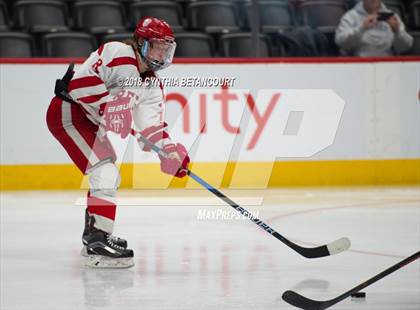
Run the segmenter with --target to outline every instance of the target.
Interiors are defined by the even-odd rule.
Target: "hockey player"
[[[161,84],[157,86],[138,85],[124,89],[124,81],[156,77],[155,72],[170,65],[172,61],[176,45],[171,27],[164,21],[151,17],[144,17],[138,24],[134,32],[133,38],[124,43],[118,42],[107,43],[91,54],[75,72],[69,70],[63,80],[59,80],[61,89],[52,100],[47,113],[47,122],[49,130],[62,145],[82,173],[88,175],[90,186],[87,197],[87,207],[85,215],[85,227],[82,238],[83,244],[82,255],[87,256],[86,264],[91,267],[108,268],[121,268],[133,266],[133,251],[127,248],[127,241],[112,235],[116,210],[115,195],[120,182],[119,172],[115,164],[116,155],[107,137],[107,132],[113,132],[125,139],[134,129],[166,152],[166,157],[160,156],[162,171],[177,177],[185,177],[189,159],[185,146],[179,143],[172,143],[165,129],[167,125],[164,121],[164,96]],[[140,149],[150,152],[150,147],[139,142]]]

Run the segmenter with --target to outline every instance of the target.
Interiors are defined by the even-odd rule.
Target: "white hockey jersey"
[[[164,94],[162,84],[156,83],[153,85],[149,85],[134,83],[128,87],[126,81],[144,81],[146,77],[158,78],[152,70],[141,74],[137,57],[132,47],[124,43],[118,42],[110,42],[103,45],[89,56],[82,65],[78,67],[72,79],[69,84],[68,91],[70,96],[83,107],[89,120],[95,124],[100,126],[102,119],[100,113],[101,105],[111,101],[113,96],[124,89],[134,92],[137,96],[132,109],[132,115],[135,127],[134,130],[150,133],[149,137],[158,133],[167,141],[159,141],[165,144],[169,142],[168,134],[162,135],[162,131],[164,131]],[[145,147],[140,143],[141,147]]]

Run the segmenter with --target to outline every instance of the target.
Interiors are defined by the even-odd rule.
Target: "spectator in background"
[[[405,26],[397,14],[390,16],[385,16],[384,12],[391,13],[380,0],[363,0],[356,4],[354,8],[349,11],[342,17],[335,34],[335,41],[345,55],[372,57],[377,56],[387,56],[398,55],[407,50],[413,45],[413,39],[405,30]]]

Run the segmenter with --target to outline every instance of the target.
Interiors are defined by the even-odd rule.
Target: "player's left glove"
[[[165,157],[159,155],[161,162],[161,168],[162,172],[181,178],[187,174],[186,170],[188,169],[188,164],[190,163],[190,159],[187,151],[183,145],[179,143],[175,144],[172,143],[165,145],[162,150],[168,155]]]

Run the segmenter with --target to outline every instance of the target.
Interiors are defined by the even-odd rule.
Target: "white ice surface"
[[[247,205],[246,209],[259,212],[259,217],[283,235],[304,246],[315,246],[343,237],[349,237],[352,242],[351,250],[335,256],[311,260],[303,258],[247,220],[197,220],[198,209],[230,211],[228,206],[213,206],[198,196],[212,198],[211,193],[193,190],[185,191],[123,191],[120,195],[140,202],[119,207],[115,231],[116,235],[126,238],[135,252],[135,267],[127,270],[90,270],[85,268],[80,255],[84,208],[76,203],[84,192],[1,192],[0,310],[27,309],[113,309],[117,310],[144,309],[214,310],[219,309],[295,309],[280,298],[286,289],[292,289],[310,298],[322,300],[332,298],[351,288],[420,249],[420,188],[379,188],[333,189],[326,188],[228,192],[234,200],[257,201],[262,197],[264,202],[261,206]],[[365,289],[366,300],[346,299],[332,309],[420,310],[420,265],[418,260]],[[168,197],[174,197],[175,205],[168,205]],[[184,206],[179,204],[179,200],[186,201]]]

